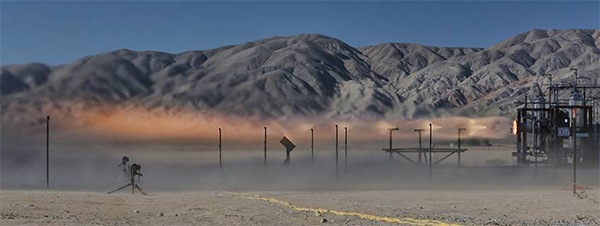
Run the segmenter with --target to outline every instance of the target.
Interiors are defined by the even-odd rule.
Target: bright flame
[[[513,135],[517,135],[518,129],[518,124],[517,120],[513,120],[513,124],[511,128],[512,132]]]

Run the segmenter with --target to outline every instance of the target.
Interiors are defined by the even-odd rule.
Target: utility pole
[[[348,153],[347,152],[347,138],[348,132],[347,127],[344,127],[345,131],[345,153],[344,172],[348,171],[347,170]]]
[[[400,128],[397,127],[389,129],[389,150],[390,148],[389,156],[389,160],[392,161],[392,154],[393,154],[391,149],[393,148],[392,145],[392,132],[395,131],[400,130],[398,129]]]
[[[311,164],[314,164],[314,130],[315,129],[311,128]]]
[[[336,169],[336,180],[338,176],[339,171],[338,173],[338,126],[337,124],[335,125],[336,133],[335,140],[336,138],[335,145],[335,153]]]
[[[431,183],[432,181],[432,147],[433,149],[432,142],[432,125],[433,124],[429,123],[429,157],[429,178]]]
[[[50,116],[47,116],[46,125],[46,163],[46,187],[49,188],[49,150],[49,130]]]
[[[221,128],[218,128],[218,137],[219,145],[218,143],[219,153],[219,169],[222,169],[222,145],[221,132]]]
[[[266,171],[267,165],[267,128],[265,125],[264,130],[264,157],[263,166]]]
[[[418,161],[420,163],[422,162],[421,157],[423,153],[422,150],[422,141],[421,137],[422,139],[421,133],[425,130],[423,129],[414,129],[415,132],[418,132],[419,140]],[[425,159],[427,159],[426,157]]]
[[[458,154],[457,152],[458,158],[458,165],[460,168],[461,164],[461,138],[460,134],[461,136],[461,131],[465,131],[468,129],[464,128],[458,128]]]

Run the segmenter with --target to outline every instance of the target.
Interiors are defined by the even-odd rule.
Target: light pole
[[[314,164],[314,130],[315,129],[311,128],[311,164]]]
[[[421,137],[422,133],[424,130],[425,129],[414,129],[415,132],[418,132],[419,139],[419,143],[418,158],[418,162],[421,163],[422,161],[422,157],[421,157],[423,153],[422,150],[422,141]]]
[[[457,152],[458,156],[458,165],[460,168],[461,164],[461,136],[460,138],[461,134],[461,131],[465,131],[468,129],[464,128],[459,128],[457,129],[458,131],[458,154]]]
[[[577,181],[576,178],[576,172],[578,159],[577,158],[577,151],[576,147],[577,141],[576,143],[577,137],[577,131],[576,127],[577,127],[576,121],[577,115],[577,109],[575,108],[573,109],[572,110],[572,130],[573,148],[572,146],[573,152],[573,194],[576,194]],[[573,87],[573,92],[576,93],[577,91],[577,85],[578,79],[577,70],[578,69],[574,68],[569,69],[574,72],[575,78],[574,84]]]
[[[46,133],[47,137],[46,135],[46,185],[48,189],[49,187],[49,130],[50,116],[47,116],[46,125],[47,128]]]
[[[348,158],[347,153],[347,145],[348,131],[347,127],[344,127],[345,131],[345,151],[344,149],[345,153],[344,172],[348,171],[347,170],[347,162]]]
[[[335,128],[335,154],[336,170],[336,180],[338,176],[339,171],[338,173],[338,160],[339,162],[338,157],[338,126],[336,123]]]
[[[265,170],[267,167],[267,128],[265,125],[264,130],[264,157],[263,166]]]
[[[534,156],[534,179],[537,180],[538,168],[538,141],[536,133],[536,129],[539,129],[538,121],[536,117],[533,117],[532,128],[532,134],[533,132],[532,141],[532,152]]]
[[[392,135],[393,131],[396,131],[400,129],[397,127],[393,128],[390,128],[389,131],[389,150],[390,148],[389,157],[390,162],[392,159],[392,151],[391,149],[393,148],[392,144],[393,146],[392,139]]]
[[[432,180],[432,125],[433,124],[429,123],[429,175],[430,183]]]
[[[219,153],[219,169],[222,169],[222,145],[221,132],[221,128],[218,128],[218,137],[219,145],[218,143]]]
[[[576,109],[573,109],[572,111],[573,115],[572,120],[572,130],[573,148],[572,146],[573,152],[573,194],[576,194],[577,181],[576,176],[577,163],[578,159],[577,158],[576,139],[577,139],[576,132]]]

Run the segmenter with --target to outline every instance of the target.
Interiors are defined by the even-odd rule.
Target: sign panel
[[[570,135],[570,131],[572,130],[568,127],[559,127],[557,132],[558,134],[556,135],[563,137],[571,136]]]
[[[587,133],[576,133],[576,137],[589,137],[589,134]]]
[[[296,146],[286,137],[284,136],[281,140],[280,142],[287,150],[291,152]]]

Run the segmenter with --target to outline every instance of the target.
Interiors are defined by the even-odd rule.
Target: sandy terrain
[[[284,205],[267,201],[239,197],[227,192],[153,193],[147,196],[133,195],[126,192],[110,195],[97,192],[31,191],[0,191],[1,225],[314,225],[321,224],[344,225],[379,225],[396,224],[365,219],[355,216],[339,216],[327,212],[320,214],[296,210]],[[402,219],[409,218],[431,220],[462,225],[600,225],[600,209],[598,188],[594,188],[577,197],[559,187],[511,187],[507,188],[467,190],[422,190],[307,192],[260,192],[254,191],[249,193],[288,202],[298,207],[323,208],[331,210],[351,212]],[[424,225],[442,225],[434,223]],[[325,218],[327,223],[320,222]]]
[[[52,158],[50,190],[39,189],[45,187],[45,171],[42,157],[15,158],[3,147],[0,192],[0,225],[228,225],[399,225],[524,225],[600,225],[600,192],[598,170],[591,168],[578,169],[578,183],[592,187],[578,197],[563,189],[571,184],[573,175],[570,167],[552,167],[542,166],[536,171],[533,166],[515,166],[510,147],[489,147],[471,148],[462,157],[462,167],[457,167],[457,156],[452,156],[442,164],[433,166],[433,180],[428,179],[428,165],[414,165],[397,155],[390,161],[388,153],[382,153],[379,145],[369,147],[353,146],[349,151],[348,165],[346,169],[342,155],[337,178],[333,148],[325,146],[315,152],[315,163],[311,163],[309,150],[301,149],[293,153],[292,165],[283,165],[284,152],[278,149],[269,152],[268,169],[264,170],[260,146],[249,151],[228,151],[223,153],[224,165],[222,169],[218,167],[216,153],[168,148],[172,146],[116,146],[111,149],[102,146],[68,147],[64,149],[57,149]],[[123,154],[143,165],[141,185],[150,195],[131,195],[129,189],[110,195],[104,193],[122,185],[117,181],[120,171],[118,165]],[[4,146],[16,150],[38,150],[9,146]],[[240,192],[259,196],[239,195],[230,191]],[[434,161],[444,155],[433,155]]]

